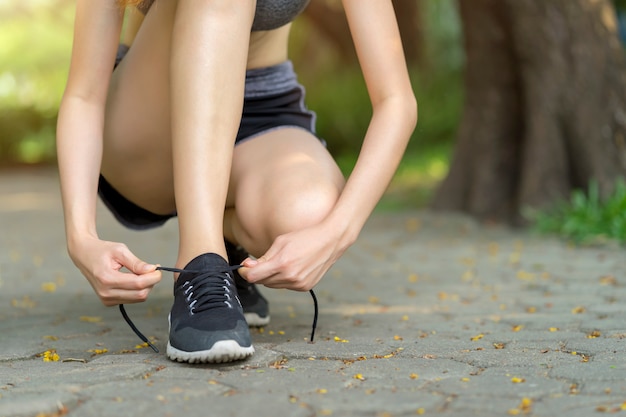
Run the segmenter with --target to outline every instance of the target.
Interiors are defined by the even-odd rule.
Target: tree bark
[[[342,60],[344,64],[357,63],[356,55],[348,25],[340,3],[335,0],[312,0],[305,10],[304,15],[320,33],[329,40],[331,45],[338,52],[337,56]]]
[[[346,64],[356,64],[357,60],[351,36],[344,13],[338,0],[312,0],[305,11],[304,15],[318,31],[331,41],[331,45],[338,51],[337,56]],[[418,0],[392,0],[395,10],[407,60],[409,65],[423,66],[425,64],[424,35],[422,28],[422,2]]]
[[[466,49],[465,104],[450,172],[439,188],[433,202],[433,208],[466,212],[482,220],[515,223],[522,222],[522,210],[527,207],[544,208],[569,195],[574,188],[586,188],[592,179],[597,181],[604,196],[611,191],[617,178],[626,176],[626,86],[624,57],[617,35],[615,13],[609,0],[459,0]]]
[[[423,68],[427,67],[425,48],[425,34],[423,28],[423,10],[424,2],[419,0],[393,0],[393,3],[404,48],[405,55],[408,65]]]

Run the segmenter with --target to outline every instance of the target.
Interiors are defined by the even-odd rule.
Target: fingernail
[[[258,261],[256,260],[250,259],[246,259],[244,262],[244,266],[248,267],[252,267],[258,264]]]

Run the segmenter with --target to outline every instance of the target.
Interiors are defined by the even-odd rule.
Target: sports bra
[[[292,21],[305,9],[310,0],[257,0],[255,16],[252,27],[252,31],[263,31],[276,29]],[[153,0],[144,0],[138,7],[141,12],[145,14],[155,1]]]

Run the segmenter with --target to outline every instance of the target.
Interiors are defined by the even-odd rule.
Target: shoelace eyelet
[[[119,304],[119,309],[124,319],[139,338],[148,345],[151,349],[157,353],[159,353],[158,348],[152,344],[146,336],[144,336],[134,324],[128,315],[123,304]],[[312,325],[312,329],[309,343],[314,343],[314,338],[317,325],[318,315],[319,311],[317,298],[312,288],[309,292],[314,302],[314,317]],[[157,270],[179,273],[195,273],[199,274],[206,273],[206,271],[195,271],[176,268],[163,267],[159,266]],[[193,285],[189,281],[183,284],[189,287],[185,290],[185,294],[188,294],[187,300],[188,302],[193,295],[193,291],[192,293]],[[234,271],[243,266],[241,265],[233,265],[223,271],[214,271],[217,273],[226,273]],[[230,301],[230,284],[228,280],[224,279],[226,292]],[[190,314],[195,314],[194,306],[198,300],[195,300],[189,304]],[[228,303],[228,300],[223,301],[232,309],[232,304]],[[237,299],[240,305],[241,304],[238,298]]]

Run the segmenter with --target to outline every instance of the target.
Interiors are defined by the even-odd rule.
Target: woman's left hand
[[[255,260],[248,258],[243,263],[244,267],[239,269],[239,273],[249,282],[266,286],[270,288],[284,288],[297,291],[307,291],[313,288],[348,247],[342,246],[336,233],[330,233],[328,229],[321,224],[277,237],[272,245],[264,255]]]

